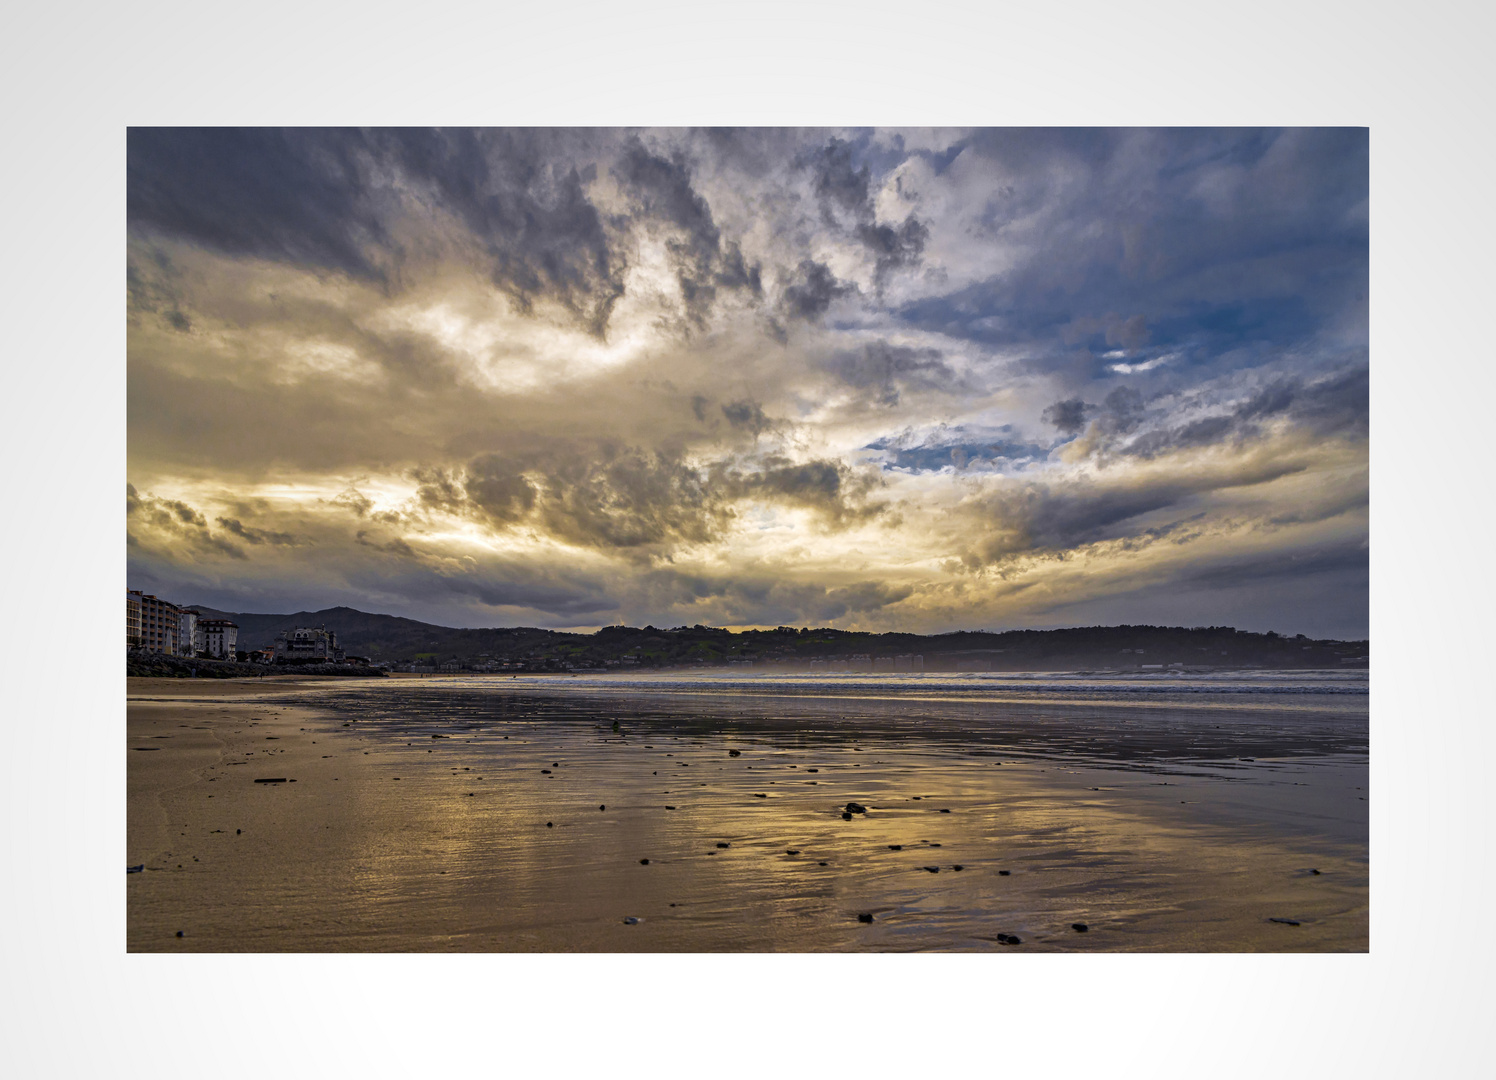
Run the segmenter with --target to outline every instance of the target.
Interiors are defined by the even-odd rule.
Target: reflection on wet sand
[[[137,702],[131,709],[132,739],[207,723],[218,755],[201,750],[175,782],[135,783],[137,771],[168,769],[167,754],[132,754],[131,861],[148,867],[130,880],[129,946],[135,950],[965,951],[1356,950],[1367,949],[1366,701],[1301,696],[1288,703],[1203,696],[1191,701],[912,700],[894,696],[584,692],[580,684],[505,687],[477,681],[333,687],[257,702]],[[256,761],[289,782],[255,786]],[[200,858],[178,872],[180,849]]]

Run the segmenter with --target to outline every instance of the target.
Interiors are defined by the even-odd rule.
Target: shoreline
[[[993,932],[1018,933],[1029,951],[1366,951],[1365,845],[1294,831],[1322,803],[1332,815],[1366,766],[1322,761],[1263,763],[1257,782],[1223,784],[1219,776],[1153,776],[1049,758],[985,760],[923,744],[800,744],[773,735],[708,731],[630,720],[621,739],[601,725],[520,714],[493,720],[382,720],[273,698],[345,683],[344,679],[245,681],[131,680],[126,749],[128,864],[147,866],[127,879],[128,951],[545,951],[626,952],[1006,950]],[[872,812],[849,823],[828,809],[844,797],[861,798]],[[1068,929],[1078,919],[1093,924],[1084,937]],[[877,925],[858,923],[859,911],[873,911]]]

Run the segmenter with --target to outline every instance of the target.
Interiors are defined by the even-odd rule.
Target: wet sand
[[[127,930],[130,951],[655,951],[1363,951],[1367,949],[1366,757],[1326,741],[1327,752],[1148,765],[1006,741],[988,744],[921,724],[872,719],[832,733],[812,720],[825,703],[776,704],[773,721],[707,702],[586,699],[540,685],[536,697],[422,698],[396,709],[403,686],[342,680],[243,681],[130,680],[128,718],[128,857]],[[1234,712],[1239,739],[1268,740]],[[1096,741],[1080,711],[1069,737]],[[848,801],[867,807],[843,819]]]

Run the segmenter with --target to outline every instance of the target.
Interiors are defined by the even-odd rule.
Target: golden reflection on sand
[[[1164,771],[1044,758],[970,753],[947,740],[767,736],[745,729],[718,735],[635,718],[616,734],[608,724],[509,717],[484,724],[450,724],[444,739],[283,702],[208,698],[132,702],[129,717],[129,751],[128,861],[147,867],[128,881],[128,947],[133,951],[907,951],[1359,951],[1367,949],[1366,759],[1330,756]]]

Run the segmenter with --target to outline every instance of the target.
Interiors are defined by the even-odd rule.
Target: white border
[[[752,1076],[826,1071],[1185,1076],[1459,1075],[1482,1027],[1489,813],[1480,767],[1491,758],[1490,709],[1469,675],[1485,666],[1487,453],[1472,443],[1491,392],[1491,363],[1468,324],[1489,290],[1481,267],[1491,233],[1486,11],[1446,2],[1413,9],[1321,2],[1012,4],[787,3],[335,4],[279,1],[238,7],[163,3],[18,9],[10,14],[4,215],[18,243],[5,252],[7,452],[14,492],[4,542],[10,574],[6,881],[5,1046],[17,1074],[425,1075],[463,1068],[520,1073]],[[127,957],[123,951],[121,676],[110,648],[122,580],[124,127],[130,124],[464,124],[1283,124],[1371,126],[1373,159],[1373,913],[1370,957],[246,957]]]

